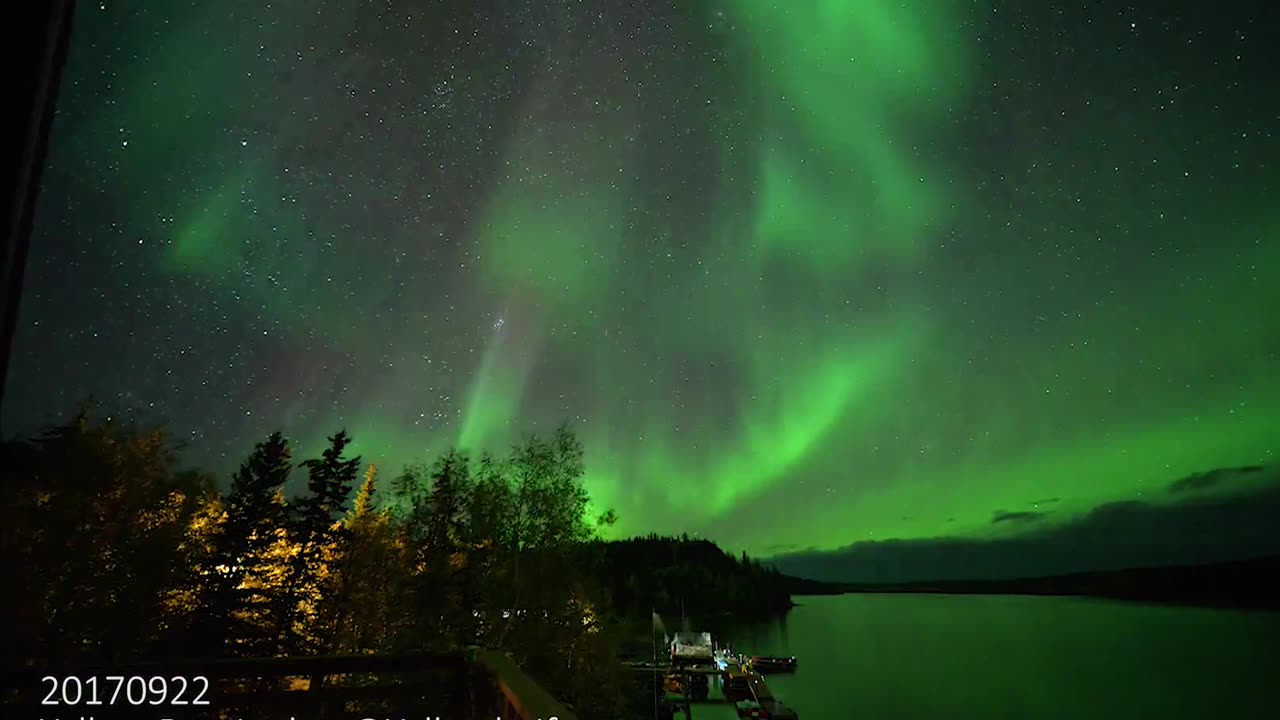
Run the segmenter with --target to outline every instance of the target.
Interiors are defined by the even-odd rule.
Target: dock
[[[748,678],[748,686],[753,698],[765,697],[770,699],[775,697],[760,673],[744,668],[740,664],[734,663],[722,668],[717,665],[700,664],[680,665],[639,661],[627,661],[622,664],[633,671],[664,676],[671,674],[686,676],[721,676],[729,672],[745,673]],[[736,701],[723,696],[709,697],[695,701],[686,694],[668,698],[677,702],[678,711],[682,711],[686,720],[692,720],[692,706],[696,704],[736,704]],[[690,685],[686,679],[685,686]]]

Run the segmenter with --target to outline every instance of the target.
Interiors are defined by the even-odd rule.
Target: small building
[[[671,642],[670,649],[671,660],[673,664],[711,663],[714,659],[714,646],[711,634],[707,632],[677,632]]]

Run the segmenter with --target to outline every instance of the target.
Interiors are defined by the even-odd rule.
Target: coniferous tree
[[[474,609],[468,633],[479,643],[486,642],[501,615],[510,606],[504,600],[510,596],[509,578],[506,573],[512,526],[511,519],[514,509],[514,494],[505,476],[503,463],[489,453],[483,453],[476,465],[475,477],[466,505],[463,543],[472,556],[467,565],[463,589],[465,606]]]
[[[351,440],[343,429],[329,439],[330,444],[319,459],[310,459],[301,464],[308,470],[308,485],[309,493],[300,504],[299,526],[306,541],[319,542],[329,538],[332,533],[340,531],[342,527],[335,522],[342,516],[358,475],[361,462],[361,457],[345,458],[344,454]]]
[[[377,467],[370,463],[343,524],[347,532],[347,548],[341,559],[341,584],[334,603],[334,650],[341,652],[385,651],[390,648],[390,636],[405,626],[406,605],[411,598],[404,584],[411,570],[401,547],[394,542],[389,508],[375,508]]]
[[[375,488],[374,484],[377,473],[377,466],[371,462],[364,474],[362,482],[353,500],[350,518],[365,518],[373,511],[373,500]]]
[[[293,595],[282,603],[286,632],[283,642],[285,652],[296,653],[306,650],[322,652],[329,650],[337,620],[335,603],[340,603],[343,579],[340,566],[348,541],[346,526],[339,522],[358,476],[361,459],[343,457],[351,441],[343,429],[329,439],[329,445],[319,458],[310,459],[300,464],[308,471],[308,494],[296,501],[291,524],[294,548],[289,560],[288,580],[282,592]]]
[[[246,553],[263,545],[283,524],[284,516],[276,497],[286,481],[292,469],[290,448],[287,441],[280,432],[274,432],[264,441],[256,445],[253,453],[241,466],[235,474],[227,497],[227,517],[225,523],[227,547]]]
[[[470,578],[464,567],[469,555],[463,552],[464,526],[464,513],[471,490],[470,461],[466,454],[450,449],[432,466],[431,479],[429,522],[427,538],[427,572],[425,576],[434,589],[429,591],[439,614],[441,630],[449,644],[470,644],[472,623],[468,618],[473,612],[464,605],[465,585]]]
[[[431,546],[446,557],[453,552],[462,538],[463,514],[470,489],[470,463],[466,454],[451,450],[438,460],[432,469],[431,476],[429,536],[428,541]]]
[[[226,515],[215,536],[213,565],[207,569],[200,607],[201,627],[227,641],[226,651],[231,654],[274,655],[280,650],[281,621],[271,595],[263,577],[271,559],[271,551],[284,532],[285,507],[280,501],[282,488],[292,469],[291,454],[287,440],[276,431],[255,447],[254,451],[233,476],[231,488],[225,499]]]

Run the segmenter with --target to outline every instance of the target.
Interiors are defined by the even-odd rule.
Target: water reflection
[[[807,720],[855,718],[893,719],[1054,720],[1072,718],[1274,718],[1279,697],[1275,680],[1280,676],[1280,615],[1145,606],[1087,599],[998,596],[944,596],[872,595],[807,598],[785,618],[747,624],[707,623],[716,635],[746,653],[797,656],[797,673],[767,677],[773,692]],[[718,720],[737,717],[730,706],[694,706],[697,720]]]

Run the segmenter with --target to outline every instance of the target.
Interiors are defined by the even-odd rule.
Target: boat
[[[795,657],[761,656],[753,656],[748,659],[748,663],[752,669],[762,674],[792,672],[796,670],[797,661]]]

